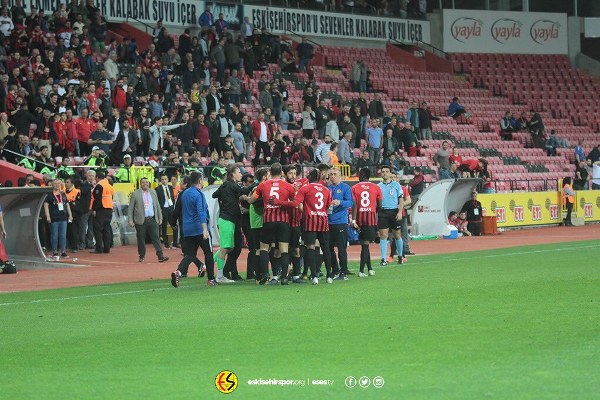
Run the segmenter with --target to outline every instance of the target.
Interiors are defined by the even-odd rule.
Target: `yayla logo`
[[[521,32],[522,22],[515,20],[506,18],[502,18],[495,21],[491,28],[491,34],[494,40],[498,42],[503,44],[514,38],[516,39],[521,37]]]
[[[473,37],[480,37],[483,24],[481,20],[474,19],[474,18],[463,17],[454,21],[451,26],[451,33],[454,38],[458,41],[463,43],[467,40]]]
[[[537,20],[531,25],[530,32],[531,37],[533,41],[539,44],[543,44],[550,40],[558,39],[560,31],[561,25],[555,21],[545,20]]]

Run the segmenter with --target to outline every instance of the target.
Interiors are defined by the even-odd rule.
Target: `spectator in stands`
[[[502,140],[511,141],[513,137],[511,133],[515,130],[513,122],[512,114],[510,111],[506,111],[504,117],[500,121],[500,136]]]
[[[256,166],[259,164],[261,154],[262,152],[265,162],[267,162],[270,160],[271,153],[270,146],[273,140],[273,136],[269,136],[269,132],[267,124],[265,120],[265,115],[262,111],[258,115],[258,119],[252,122],[252,128],[253,140],[255,143],[255,156],[253,160],[253,165]]]
[[[400,145],[397,140],[393,136],[393,131],[392,127],[385,130],[385,137],[383,140],[383,160],[384,164],[389,164],[389,160],[391,156],[398,156],[400,151]]]
[[[460,174],[458,170],[458,164],[455,162],[451,162],[449,168],[450,169],[440,169],[439,172],[439,178],[440,180],[445,179],[456,179],[460,178]]]
[[[459,155],[459,151],[458,147],[454,147],[452,150],[452,154],[449,157],[449,162],[451,163],[455,163],[460,166],[461,165],[463,160],[462,158],[463,157]]]
[[[348,132],[352,132],[351,148],[360,148],[360,140],[361,140],[358,136],[357,132],[357,128],[355,124],[351,122],[351,117],[347,114],[343,114],[341,123],[338,122],[339,133],[341,137]]]
[[[374,176],[377,168],[377,165],[373,163],[371,159],[370,160],[369,151],[365,150],[361,152],[361,157],[357,160],[356,161],[356,171],[360,171],[363,168],[369,168],[369,169]]]
[[[250,38],[252,36],[254,29],[254,25],[249,21],[249,17],[245,16],[243,21],[240,27],[240,36],[246,39]]]
[[[375,165],[378,165],[380,160],[383,138],[383,132],[379,124],[379,120],[374,118],[371,122],[371,127],[367,131],[367,142],[368,144],[367,148],[369,153],[369,159],[371,159]]]
[[[580,139],[577,146],[575,147],[574,151],[575,161],[575,165],[579,165],[581,161],[585,161],[585,153],[583,148],[584,140]]]
[[[466,118],[470,118],[471,114],[467,112],[466,108],[462,105],[459,102],[459,101],[458,97],[454,97],[448,107],[448,116],[452,117],[456,119],[462,115]]]
[[[348,131],[344,136],[339,142],[337,153],[338,158],[340,164],[346,164],[351,165],[353,162],[353,156],[351,150],[352,136],[352,132]]]
[[[200,15],[198,23],[202,29],[203,31],[214,25],[214,16],[211,11],[211,5],[207,4],[205,8],[205,11]]]
[[[438,168],[438,172],[441,179],[445,179],[441,177],[446,174],[450,167],[450,155],[448,151],[449,145],[448,141],[442,141],[442,148],[437,151],[432,158],[435,164]]]
[[[592,190],[600,190],[600,161],[596,161],[592,163],[592,181],[591,179],[592,185]]]
[[[402,145],[408,156],[409,157],[413,157],[420,156],[420,151],[421,147],[415,134],[414,128],[411,123],[407,121],[404,125],[405,125],[404,129],[402,130],[401,135]]]
[[[310,104],[306,104],[303,112],[302,113],[302,118],[301,122],[303,133],[303,137],[307,139],[312,139],[314,134],[316,117],[314,112]]]
[[[302,41],[297,47],[297,57],[299,61],[299,64],[298,68],[299,72],[304,72],[307,67],[314,56],[314,49],[312,44],[308,42],[307,37],[302,37]]]
[[[292,104],[288,104],[287,109],[286,109],[282,112],[281,121],[282,129],[285,130],[295,130],[300,129],[296,123]]]
[[[478,159],[472,159],[464,160],[460,166],[460,170],[464,172],[468,173],[469,177],[475,178],[480,176],[481,171],[487,168],[487,161],[483,157]]]
[[[374,99],[370,102],[368,109],[368,113],[371,119],[377,118],[381,120],[382,120],[385,115],[384,106],[380,98],[380,94],[379,93],[375,93],[374,95]]]
[[[531,134],[534,147],[539,148],[544,148],[545,144],[544,134],[545,128],[542,118],[539,113],[538,113],[531,109],[531,117],[528,125],[528,129]]]
[[[546,139],[544,147],[546,151],[548,156],[557,156],[556,149],[558,146],[558,140],[556,136],[556,132],[555,130],[551,130],[550,136]]]
[[[582,160],[577,163],[577,167],[575,173],[575,178],[573,181],[573,190],[589,190],[589,174],[586,161]]]
[[[411,104],[410,108],[407,110],[407,114],[406,121],[410,123],[414,128],[415,133],[418,139],[421,140],[423,139],[420,132],[419,125],[420,119],[419,121],[417,101],[413,101]]]
[[[328,164],[327,163],[329,159],[328,153],[331,151],[332,138],[328,136],[327,135],[324,139],[323,143],[321,143],[318,147],[315,152],[315,161],[318,163]]]
[[[303,138],[295,138],[293,144],[291,148],[291,155],[290,159],[293,164],[311,164],[314,159],[314,154],[312,157],[308,149],[312,149],[308,144],[307,139]]]
[[[414,19],[425,19],[426,15],[426,6],[424,0],[408,0],[407,3],[406,10],[407,18]]]
[[[417,108],[419,125],[422,139],[425,140],[432,140],[432,121],[439,121],[439,118],[433,115],[426,101],[423,101],[420,108]]]
[[[357,60],[356,64],[352,68],[350,76],[350,80],[352,85],[352,90],[356,92],[366,92],[367,88],[366,86],[367,80],[367,69],[365,64],[363,60]]]
[[[282,51],[279,61],[279,65],[282,72],[295,73],[300,72],[296,66],[296,59],[293,54],[291,50],[287,47]]]
[[[600,144],[599,144],[591,150],[586,159],[587,159],[589,163],[593,164],[598,161],[600,161]]]
[[[327,125],[331,119],[332,115],[330,111],[327,107],[324,100],[320,98],[319,104],[316,110],[315,109],[316,128],[318,132],[319,139],[323,139],[325,137]],[[337,138],[332,136],[333,141],[338,143],[339,139],[339,134]]]

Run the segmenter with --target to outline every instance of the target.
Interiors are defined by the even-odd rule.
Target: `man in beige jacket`
[[[159,202],[155,191],[149,188],[149,180],[143,177],[140,181],[140,188],[132,193],[128,209],[128,222],[131,227],[135,227],[137,235],[137,241],[139,257],[139,262],[143,262],[145,257],[146,249],[145,241],[147,233],[149,235],[158,257],[158,261],[162,263],[168,260],[163,254],[159,236],[159,227],[162,221],[162,216]]]

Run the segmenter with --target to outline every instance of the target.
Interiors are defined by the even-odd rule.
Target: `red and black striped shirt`
[[[329,230],[328,217],[328,209],[332,201],[331,193],[329,189],[319,183],[311,183],[300,188],[296,197],[295,202],[303,204],[304,220],[304,230],[310,232],[320,232]]]
[[[290,209],[290,225],[293,227],[302,227],[302,212],[296,207]],[[296,189],[296,195],[300,188],[308,183],[308,179],[304,178],[299,178],[294,181],[293,185]]]
[[[254,196],[258,198],[262,197],[264,206],[263,219],[263,223],[272,222],[281,222],[290,223],[290,215],[289,210],[283,207],[269,204],[269,199],[273,197],[283,201],[293,201],[295,193],[295,187],[284,180],[278,178],[265,181],[260,183],[254,192]]]
[[[381,188],[376,184],[369,182],[360,182],[351,188],[353,198],[357,211],[356,221],[358,226],[377,226],[377,202],[382,200],[382,195]]]

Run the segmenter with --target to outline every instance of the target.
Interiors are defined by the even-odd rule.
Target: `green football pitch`
[[[600,245],[598,241],[517,247],[499,250],[412,257],[407,265],[376,268],[376,276],[326,284],[258,287],[250,282],[208,289],[206,279],[186,278],[177,290],[166,280],[0,295],[0,399],[215,399],[220,398],[265,399],[600,399]],[[215,385],[216,376],[223,370],[235,372],[239,386],[229,395],[220,394]],[[221,384],[229,389],[233,376]]]

